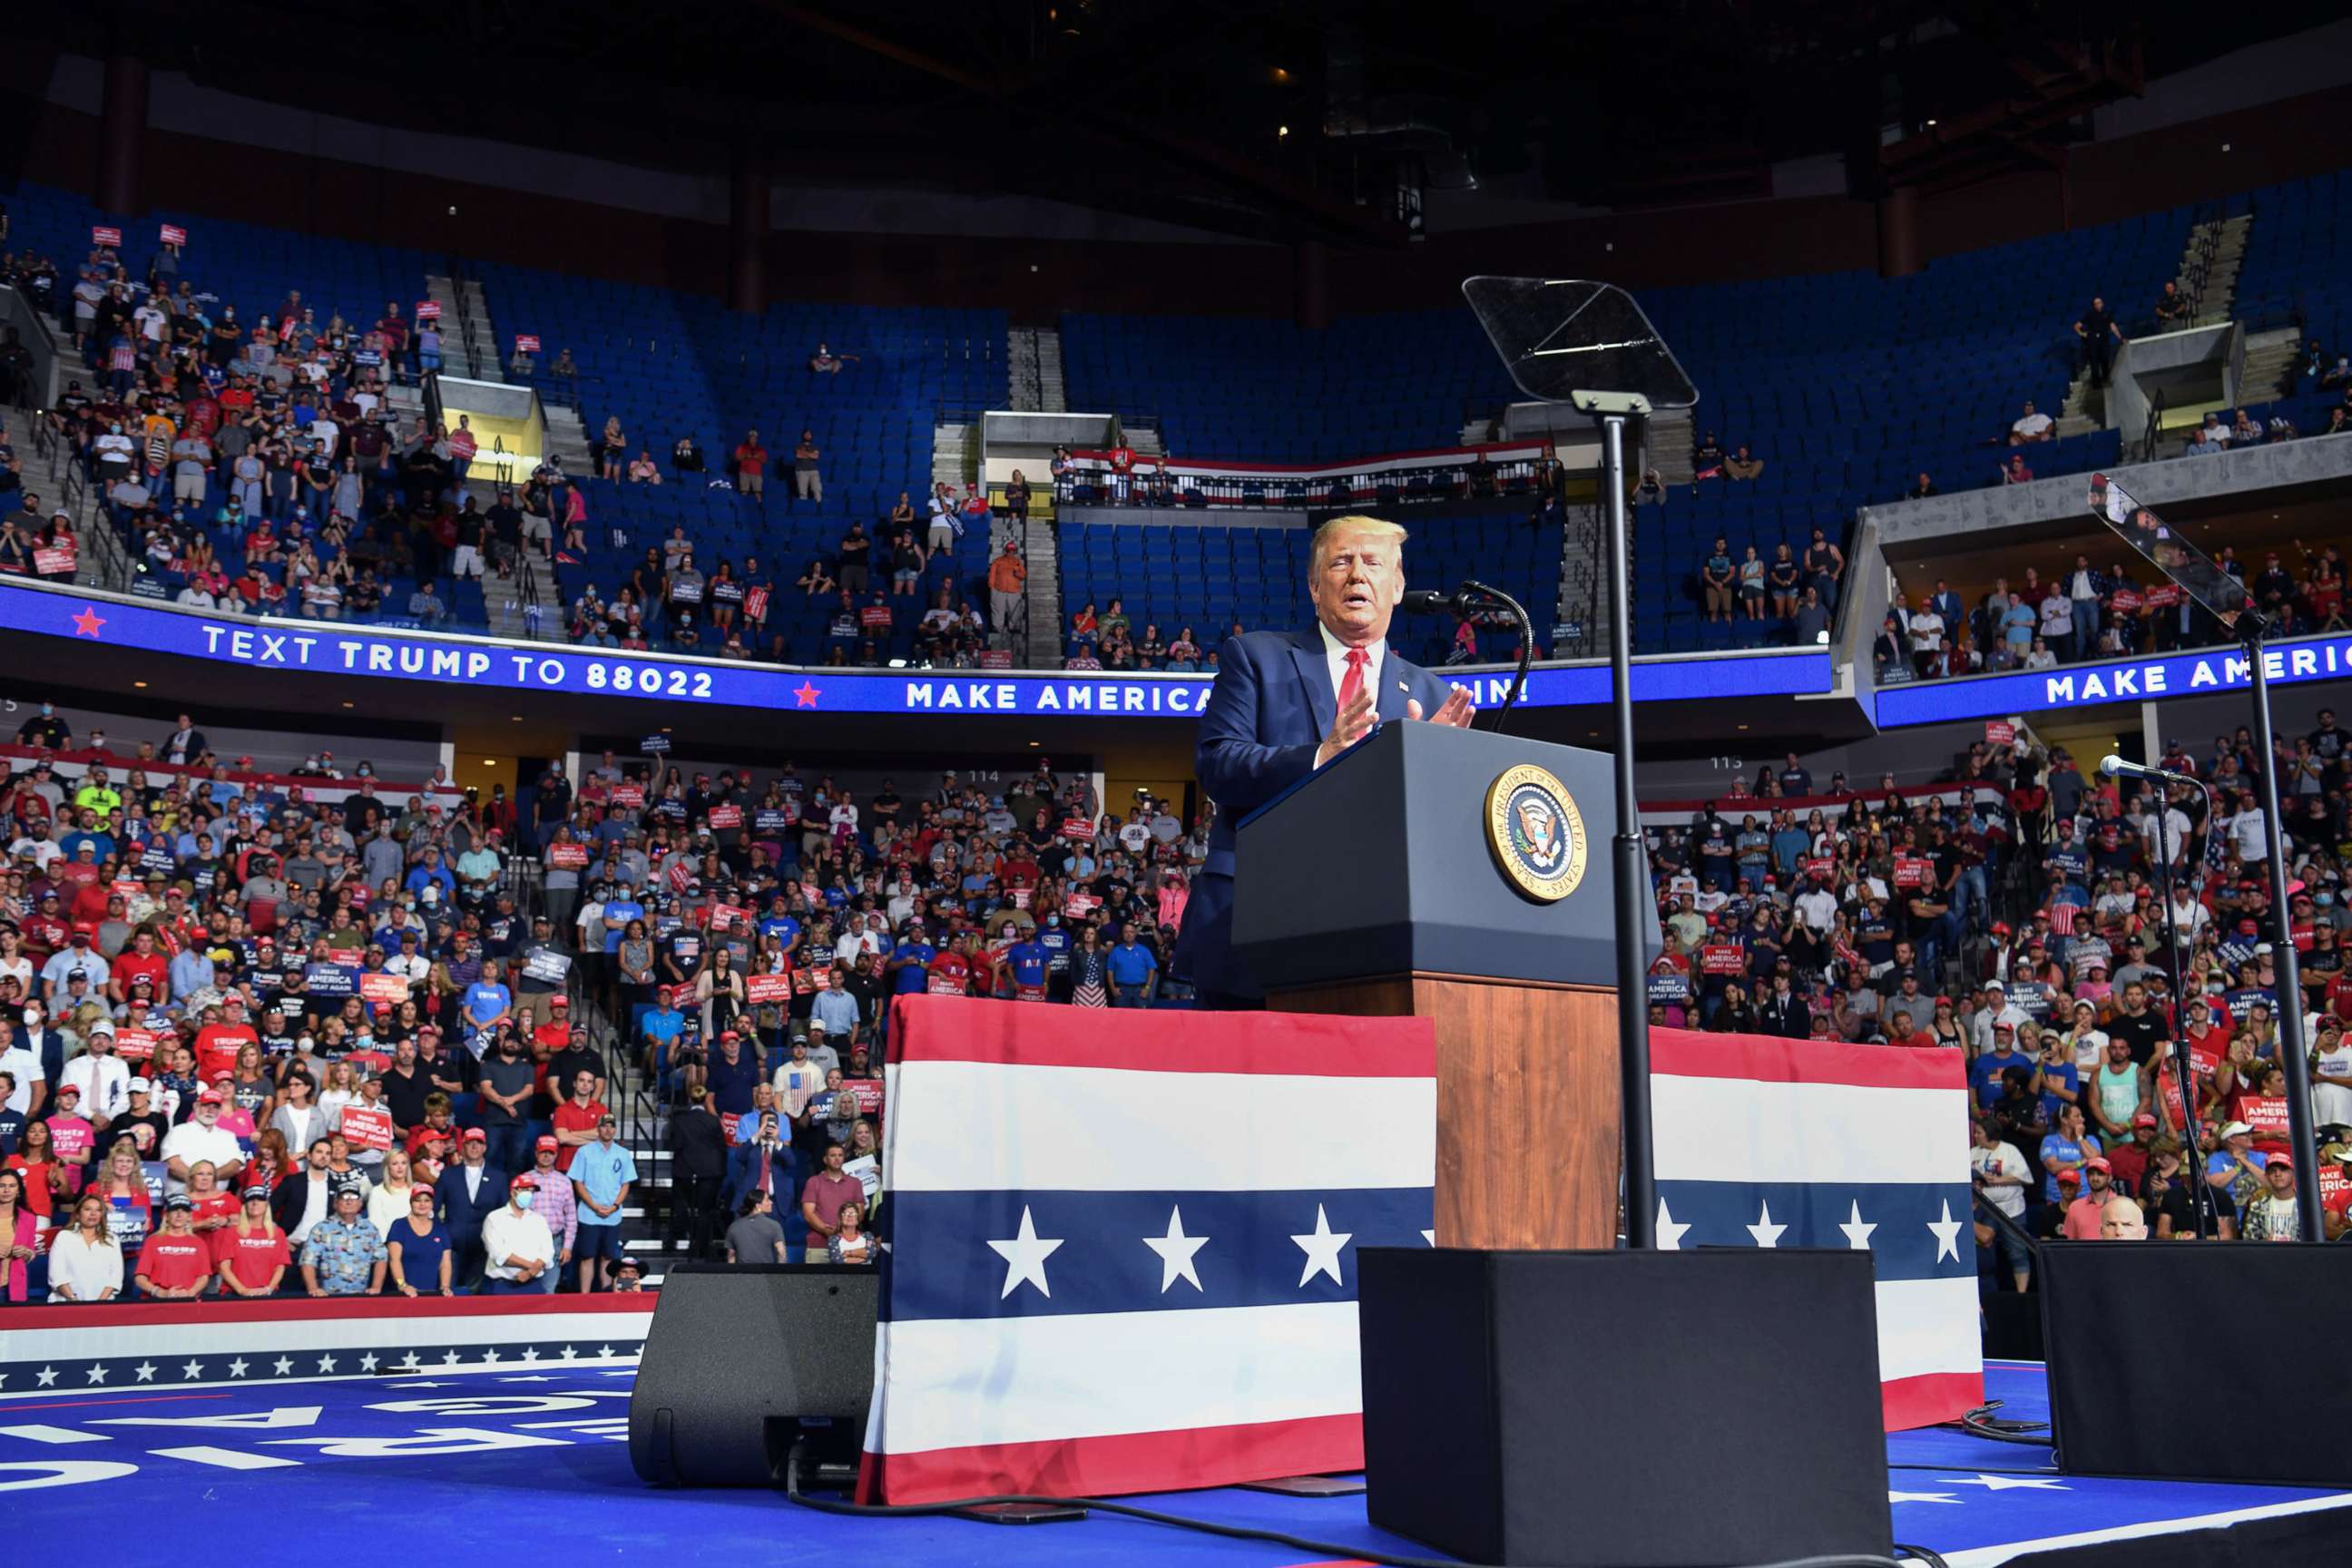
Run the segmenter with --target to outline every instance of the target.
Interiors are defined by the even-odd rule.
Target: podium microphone
[[[2168,784],[2198,786],[2200,783],[2194,776],[2145,764],[2131,763],[2111,752],[2099,764],[2100,772],[2107,777],[2126,776],[2159,781]]]
[[[1465,587],[1448,594],[1434,590],[1408,590],[1402,596],[1398,607],[1403,613],[1410,615],[1450,613],[1459,619],[1468,618],[1472,612],[1472,596]]]

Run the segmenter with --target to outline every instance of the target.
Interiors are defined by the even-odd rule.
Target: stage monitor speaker
[[[669,1268],[662,1284],[635,1378],[629,1413],[629,1447],[632,1468],[648,1484],[706,1487],[769,1487],[792,1440],[805,1435],[834,1458],[854,1458],[862,1437],[873,1388],[878,1283],[873,1268],[682,1264]]]
[[[2045,1243],[2038,1259],[2053,1438],[2061,1469],[2074,1474],[2352,1488],[2352,1446],[2336,1439],[2347,1410],[2345,1346],[2352,1342],[2352,1247],[2301,1244],[2252,1245],[2087,1241]],[[2210,1355],[2213,1336],[2231,1327],[2260,1331],[2245,1354],[2230,1357],[2225,1376],[2231,1418],[2182,1402],[2183,1378],[2201,1375],[2195,1358]]]
[[[1360,1254],[1360,1325],[1369,1520],[1376,1525],[1474,1562],[1574,1568],[1693,1568],[1842,1552],[1891,1554],[1874,1273],[1868,1253],[1806,1250],[1515,1252],[1368,1247]]]

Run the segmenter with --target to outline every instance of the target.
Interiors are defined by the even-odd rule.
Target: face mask
[[[2335,903],[2335,894],[2324,892],[2315,896],[2315,902],[2317,906],[2322,908],[2330,907]]]
[[[519,1210],[530,1207],[532,1195],[530,1191],[517,1191],[512,1197],[512,1204]]]

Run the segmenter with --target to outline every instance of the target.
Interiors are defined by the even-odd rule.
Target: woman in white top
[[[70,1227],[59,1233],[49,1252],[50,1300],[57,1302],[95,1302],[113,1300],[121,1296],[124,1277],[123,1253],[109,1229],[106,1203],[95,1193],[87,1193],[77,1201]]]
[[[298,1068],[288,1073],[283,1082],[277,1107],[266,1124],[282,1133],[289,1150],[307,1150],[315,1140],[332,1131],[333,1119],[314,1100],[315,1082],[308,1071]]]
[[[329,1127],[339,1126],[341,1114],[345,1106],[357,1102],[361,1098],[357,1089],[356,1068],[348,1060],[337,1060],[329,1065],[327,1071],[327,1087],[320,1098],[320,1109],[327,1116]],[[289,1148],[297,1147],[289,1139]]]
[[[28,994],[31,991],[34,967],[29,958],[21,951],[21,938],[14,927],[0,931],[0,980],[16,979]]]
[[[405,1152],[396,1145],[384,1152],[383,1163],[383,1182],[370,1192],[367,1208],[368,1217],[382,1233],[388,1235],[394,1223],[408,1215],[410,1193],[415,1189],[411,1162]]]

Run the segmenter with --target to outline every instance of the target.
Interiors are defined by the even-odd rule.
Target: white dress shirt
[[[1318,621],[1318,629],[1325,648],[1328,672],[1336,704],[1339,693],[1344,688],[1348,670],[1347,658],[1350,648]],[[1380,700],[1378,683],[1384,668],[1385,642],[1381,640],[1366,645],[1364,651],[1367,656],[1363,668],[1363,677],[1367,689],[1372,692],[1376,714]],[[1315,766],[1322,765],[1319,755]]]
[[[534,1207],[517,1210],[510,1203],[483,1219],[482,1239],[486,1257],[485,1273],[491,1277],[510,1281],[518,1279],[519,1270],[506,1262],[509,1258],[520,1257],[552,1265],[558,1251],[549,1225]]]
[[[127,1064],[115,1056],[86,1053],[67,1063],[61,1073],[59,1088],[69,1083],[81,1090],[80,1110],[85,1117],[104,1117],[110,1121],[128,1110],[130,1073]]]

